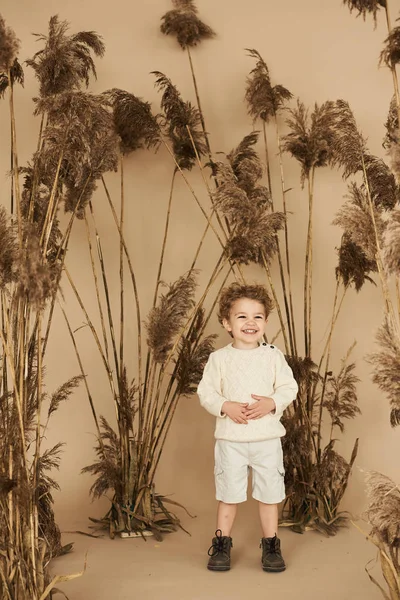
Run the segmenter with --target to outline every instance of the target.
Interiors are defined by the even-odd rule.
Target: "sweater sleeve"
[[[287,407],[296,397],[298,390],[298,386],[293,376],[292,370],[287,363],[283,354],[280,350],[276,348],[277,355],[275,365],[275,371],[274,392],[271,396],[275,403],[276,407],[276,415],[279,419]]]
[[[202,378],[198,386],[197,391],[201,405],[210,413],[216,417],[226,417],[226,415],[221,413],[223,403],[227,400],[222,394],[221,389],[221,375],[217,357],[213,352],[209,357],[209,358],[204,370]]]

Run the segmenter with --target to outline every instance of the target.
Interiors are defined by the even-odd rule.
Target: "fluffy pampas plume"
[[[369,260],[361,247],[353,241],[348,233],[344,233],[342,237],[341,244],[338,250],[338,265],[336,269],[336,276],[341,278],[345,287],[349,285],[354,285],[355,290],[359,292],[366,281],[376,285],[369,274],[377,271],[376,260]]]
[[[214,31],[207,25],[200,20],[197,15],[198,11],[193,0],[173,0],[174,9],[167,12],[162,18],[161,32],[167,35],[171,35],[175,36],[182,49],[195,46],[200,43],[203,39],[208,39],[215,36]]]
[[[316,104],[311,115],[310,115],[302,102],[298,101],[297,108],[289,111],[291,117],[286,121],[291,131],[284,138],[283,149],[294,157],[301,164],[301,181],[303,184],[313,168],[326,166],[332,162],[334,146],[334,140],[337,134],[335,128],[335,103],[331,101],[326,102],[320,106]]]
[[[20,47],[20,43],[15,33],[11,27],[7,27],[4,19],[0,14],[0,73],[3,72],[7,73],[13,65],[17,57]]]
[[[256,49],[247,49],[249,56],[256,59],[256,65],[247,79],[246,92],[245,97],[248,107],[248,114],[255,120],[259,118],[267,123],[271,117],[276,116],[279,109],[283,108],[286,102],[292,98],[291,92],[286,88],[279,84],[272,87],[268,66]]]
[[[17,58],[18,52],[20,47],[20,43],[12,29],[6,26],[5,22],[2,16],[0,14],[0,99],[4,96],[6,90],[11,80],[11,84],[17,82],[23,85],[24,81],[24,75],[23,70]]]
[[[194,306],[194,294],[196,287],[195,273],[191,271],[188,275],[180,277],[177,281],[168,286],[167,292],[161,296],[158,305],[152,309],[148,317],[146,324],[148,335],[148,344],[154,354],[154,360],[159,363],[163,363],[166,359],[169,352],[172,349],[174,340],[184,325],[185,318]]]
[[[150,103],[142,101],[141,99],[126,91],[114,88],[108,91],[104,94],[110,101],[113,108],[114,123],[116,131],[121,140],[121,150],[123,154],[128,154],[136,150],[144,147],[148,149],[159,146],[160,140],[160,129],[155,116],[152,115]]]
[[[232,261],[245,264],[252,262],[264,264],[265,259],[268,263],[277,251],[276,233],[283,228],[285,220],[283,213],[271,212],[269,193],[266,187],[258,185],[258,180],[262,177],[263,171],[259,158],[253,147],[259,135],[255,132],[245,137],[236,148],[227,155],[228,164],[219,162],[214,166],[219,186],[214,194],[215,205],[228,220],[233,227],[226,248],[227,254]]]
[[[40,93],[43,97],[79,89],[83,84],[88,85],[91,74],[96,77],[96,69],[91,53],[100,57],[104,54],[105,46],[99,35],[91,31],[85,31],[71,35],[67,35],[69,25],[67,21],[60,21],[57,15],[50,18],[48,36],[41,34],[35,34],[39,41],[45,41],[45,47],[28,60],[27,64],[32,67],[40,84]]]
[[[400,351],[399,338],[395,333],[391,324],[388,319],[385,319],[376,336],[377,343],[379,347],[379,351],[369,356],[369,362],[374,366],[373,377],[373,382],[386,394],[389,399],[391,408],[390,420],[393,427],[400,425]]]
[[[162,92],[161,107],[165,115],[165,130],[172,143],[172,147],[176,161],[181,169],[192,169],[196,162],[196,151],[199,156],[206,154],[207,150],[204,133],[201,128],[201,117],[198,109],[191,105],[191,103],[183,101],[178,90],[166,76],[160,72],[152,72],[156,77],[156,85]]]

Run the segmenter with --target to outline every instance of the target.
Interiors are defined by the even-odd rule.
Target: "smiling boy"
[[[286,569],[280,548],[280,541],[277,536],[278,524],[278,504],[285,498],[283,456],[280,438],[286,433],[280,421],[283,411],[296,397],[298,388],[292,372],[280,350],[263,341],[267,320],[272,307],[271,300],[264,286],[234,284],[222,291],[219,306],[219,320],[232,337],[234,342],[210,355],[197,391],[202,406],[216,418],[215,471],[216,498],[219,502],[217,513],[217,528],[209,553],[208,569],[215,571],[225,571],[230,569],[231,531],[235,518],[238,504],[246,500],[248,469],[252,468],[252,495],[259,503],[259,513],[262,531],[262,567],[264,571],[278,572]]]

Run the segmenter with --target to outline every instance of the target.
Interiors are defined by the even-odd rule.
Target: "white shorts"
[[[284,472],[282,446],[280,438],[254,442],[233,442],[225,440],[216,440],[215,449],[215,471],[216,499],[225,503],[234,504],[246,501],[249,469],[252,468],[252,495],[254,499],[267,504],[277,504],[285,499]]]

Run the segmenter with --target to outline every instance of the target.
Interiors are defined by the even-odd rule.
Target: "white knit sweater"
[[[285,436],[285,429],[280,420],[284,410],[296,397],[298,387],[291,370],[286,361],[282,352],[273,345],[263,343],[256,348],[248,350],[236,349],[231,344],[210,354],[207,364],[197,390],[201,405],[209,412],[217,418],[215,432],[215,438],[243,442],[258,441]],[[259,419],[249,420],[247,424],[238,424],[225,415],[221,414],[222,404],[228,400],[252,404],[256,401],[250,395],[254,394],[272,398],[276,406],[276,411]]]

